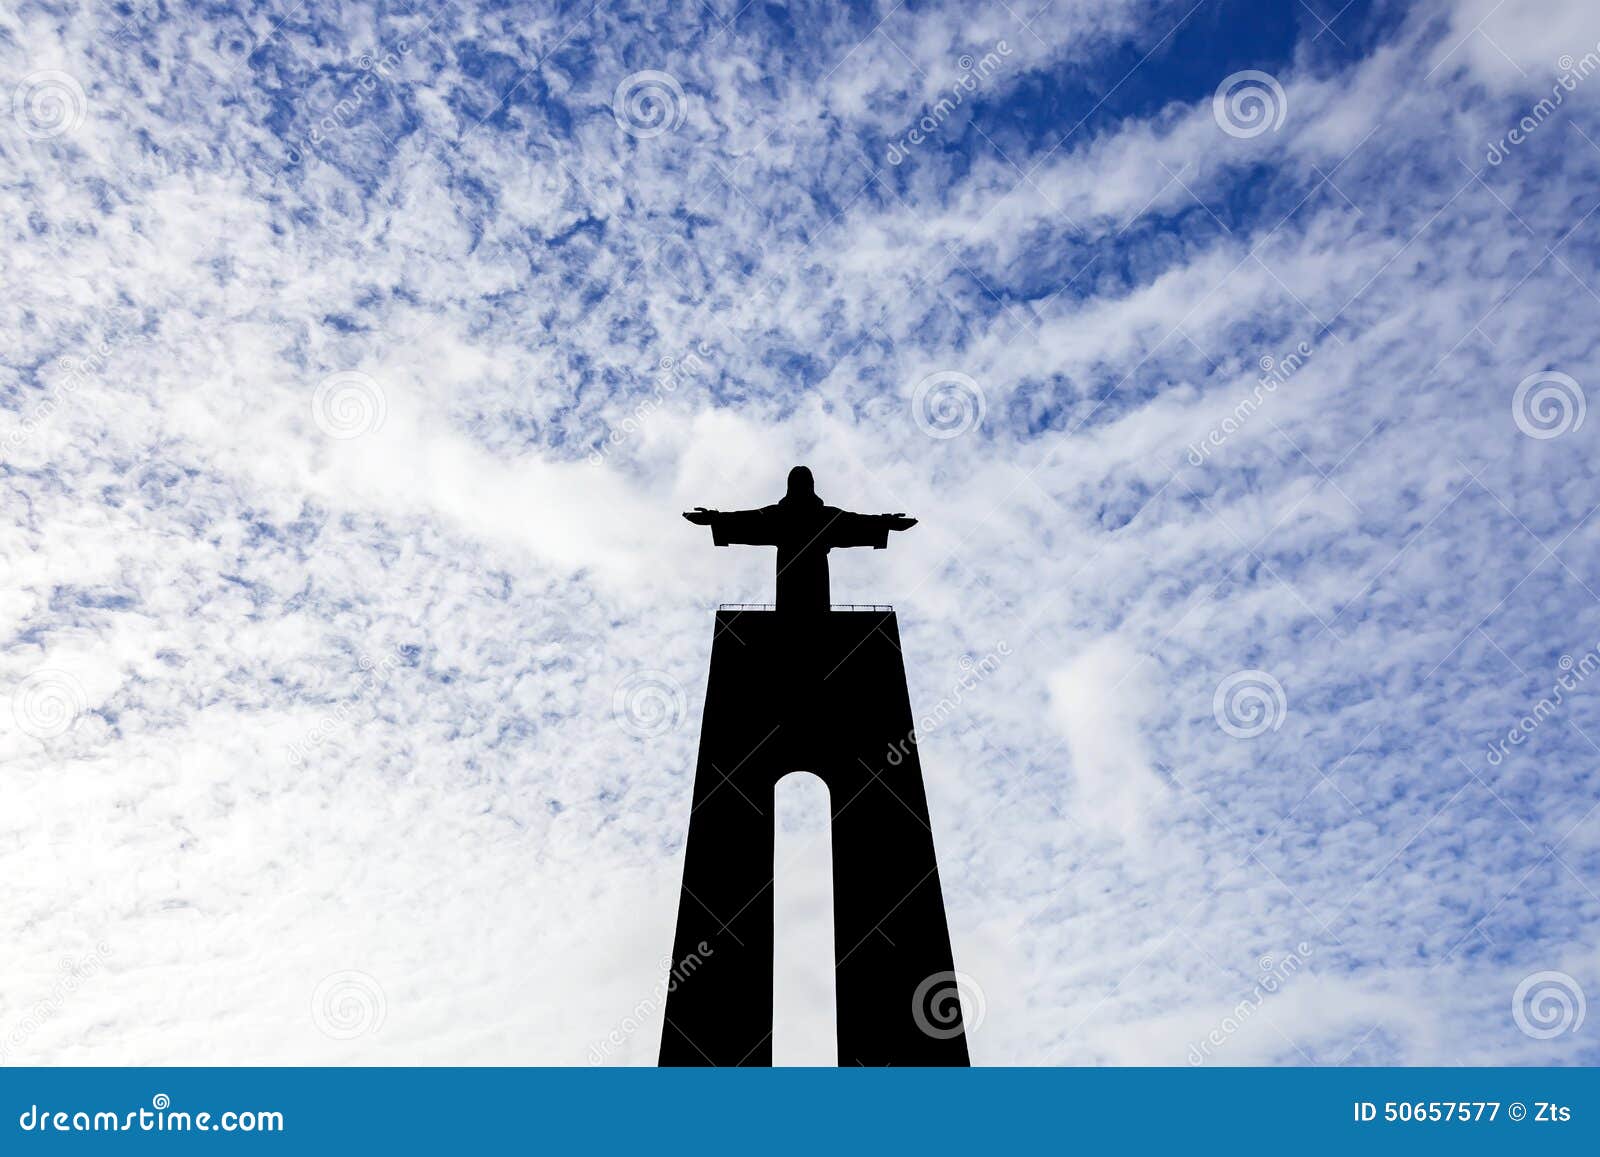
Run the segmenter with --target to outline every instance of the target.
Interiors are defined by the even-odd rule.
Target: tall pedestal
[[[661,1065],[766,1066],[772,1060],[774,786],[789,771],[811,771],[827,784],[831,797],[839,1064],[846,1065],[967,1065],[968,1054],[955,993],[953,964],[895,617],[893,611],[832,611],[799,616],[768,611],[723,610],[717,613],[661,1051]]]

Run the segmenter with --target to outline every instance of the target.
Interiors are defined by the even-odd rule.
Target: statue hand
[[[696,507],[693,512],[686,512],[682,515],[687,521],[697,525],[709,525],[714,515],[719,512],[702,507]]]

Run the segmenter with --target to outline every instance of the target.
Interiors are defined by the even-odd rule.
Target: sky
[[[1177,0],[997,0],[831,4],[143,3],[0,7],[0,488],[0,857],[0,1061],[11,1064],[654,1064],[715,605],[771,599],[771,552],[715,548],[679,511],[770,503],[799,462],[833,505],[920,518],[890,549],[833,555],[834,601],[895,604],[975,1064],[1600,1064],[1600,957],[1600,417],[1584,418],[1600,330],[1600,11],[1582,0]],[[815,1042],[822,966],[782,980],[780,1060]],[[815,945],[817,862],[806,850],[777,888],[786,943]]]

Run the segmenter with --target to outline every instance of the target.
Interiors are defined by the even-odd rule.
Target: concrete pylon
[[[768,610],[717,611],[660,1058],[661,1065],[767,1066],[772,1063],[774,786],[783,775],[804,769],[821,777],[829,788],[832,818],[838,1053],[840,1065],[967,1065],[969,1060],[895,614],[888,608],[789,614]]]

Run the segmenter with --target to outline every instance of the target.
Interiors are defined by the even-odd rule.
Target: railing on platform
[[[831,604],[829,609],[833,611],[854,611],[893,612],[893,606],[882,604]],[[718,606],[718,611],[774,611],[776,608],[774,604],[723,603]]]

